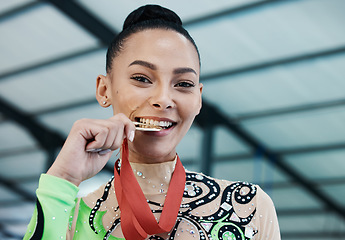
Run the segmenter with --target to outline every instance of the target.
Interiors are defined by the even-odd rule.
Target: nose
[[[168,86],[162,86],[158,87],[158,85],[153,92],[151,97],[150,99],[150,103],[155,109],[162,110],[173,108],[175,107],[175,103],[173,99],[173,95]]]

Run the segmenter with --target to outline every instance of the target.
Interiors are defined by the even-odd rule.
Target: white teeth
[[[151,119],[140,118],[139,121],[139,122],[152,125],[154,126],[167,127],[172,126],[173,123],[168,121],[159,121]]]
[[[160,121],[160,126],[163,127],[168,127],[172,125],[172,122],[162,121],[161,123]]]

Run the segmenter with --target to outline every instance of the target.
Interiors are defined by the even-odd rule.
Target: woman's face
[[[171,160],[176,156],[175,148],[189,129],[195,117],[199,113],[201,106],[201,99],[202,85],[199,81],[200,69],[198,55],[192,43],[179,33],[169,30],[156,29],[142,31],[131,35],[124,43],[124,48],[118,56],[114,59],[111,74],[105,77],[108,85],[107,94],[113,108],[114,114],[123,113],[133,121],[140,121],[141,119],[157,121],[168,127],[158,132],[135,131],[134,142],[129,144],[130,155],[146,159],[153,159],[157,162]]]

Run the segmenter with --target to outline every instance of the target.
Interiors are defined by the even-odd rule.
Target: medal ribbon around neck
[[[129,163],[128,156],[128,144],[127,139],[124,139],[122,146],[122,153],[121,172],[118,171],[118,160],[115,165],[114,170],[115,181],[114,179],[116,196],[118,201],[121,212],[121,228],[126,240],[138,240],[145,239],[149,235],[170,232],[176,221],[182,199],[185,186],[186,176],[185,170],[178,156],[177,159],[175,169],[172,175],[162,212],[158,224],[151,210]]]

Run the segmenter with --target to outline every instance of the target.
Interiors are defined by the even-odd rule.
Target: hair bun
[[[138,23],[150,20],[158,20],[173,23],[178,25],[182,25],[182,22],[179,16],[174,12],[166,8],[162,7],[158,5],[146,5],[141,7],[140,7],[129,14],[126,19],[123,26],[123,30],[124,30]]]

